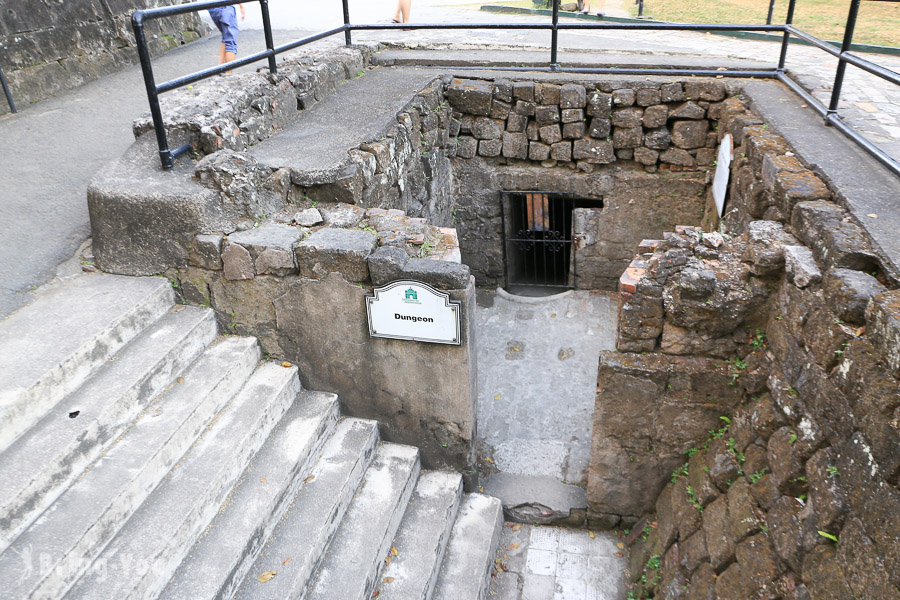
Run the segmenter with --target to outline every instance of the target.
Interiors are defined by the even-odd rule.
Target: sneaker
[[[581,13],[586,15],[589,14],[589,10],[587,9],[585,9],[581,11]]]

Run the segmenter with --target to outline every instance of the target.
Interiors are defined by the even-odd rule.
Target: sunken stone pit
[[[747,598],[897,598],[900,593],[900,385],[900,298],[893,268],[845,206],[825,173],[815,173],[760,117],[746,88],[720,79],[641,78],[482,73],[464,78],[436,69],[370,68],[375,45],[288,58],[276,75],[239,74],[173,95],[163,107],[171,144],[191,142],[196,154],[161,172],[148,118],[135,123],[136,142],[121,160],[99,173],[89,191],[96,260],[105,271],[136,275],[168,276],[186,302],[210,305],[225,331],[258,336],[265,352],[298,364],[305,387],[337,392],[348,414],[380,419],[388,440],[419,445],[428,468],[451,467],[473,473],[475,454],[474,288],[509,284],[511,197],[541,194],[568,199],[571,249],[561,287],[618,292],[616,350],[601,353],[585,514],[579,522],[590,527],[631,529],[627,538],[636,597]],[[369,338],[363,302],[370,289],[398,279],[416,279],[446,292],[462,306],[463,344],[439,346]],[[367,83],[397,90],[362,116],[336,113],[360,126],[356,136],[329,135],[326,109]],[[720,220],[710,191],[718,146],[728,134],[735,143],[728,203]]]

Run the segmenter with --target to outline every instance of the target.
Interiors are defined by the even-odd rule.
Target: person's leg
[[[396,14],[395,15],[394,20],[399,23],[408,23],[410,19],[411,0],[399,0]]]
[[[587,14],[590,12],[591,2],[591,0],[584,0],[583,5],[582,13]]]
[[[224,11],[222,35],[223,41],[223,63],[231,62],[236,58],[237,52],[237,41],[239,29],[238,28],[235,9],[231,6],[229,11]],[[226,73],[231,73],[231,71],[226,71]]]
[[[219,57],[218,64],[224,64],[226,61],[226,47],[224,42],[222,42],[221,44],[220,42],[219,53]]]

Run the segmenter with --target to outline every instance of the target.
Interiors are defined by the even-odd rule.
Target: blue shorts
[[[237,54],[237,39],[239,30],[236,15],[236,10],[234,6],[225,6],[227,7],[213,8],[208,11],[213,21],[221,32],[222,42],[225,46],[226,51]]]

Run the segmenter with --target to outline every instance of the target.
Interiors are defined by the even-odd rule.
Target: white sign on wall
[[[733,158],[733,142],[730,134],[726,134],[723,139],[719,149],[716,166],[716,170],[713,185],[713,194],[719,217],[723,214],[724,203],[728,187],[730,172],[730,164]]]
[[[366,303],[370,336],[425,342],[460,345],[460,302],[450,301],[449,294],[438,291],[423,283],[408,280],[393,282],[383,287],[375,288],[373,294],[367,296]]]

